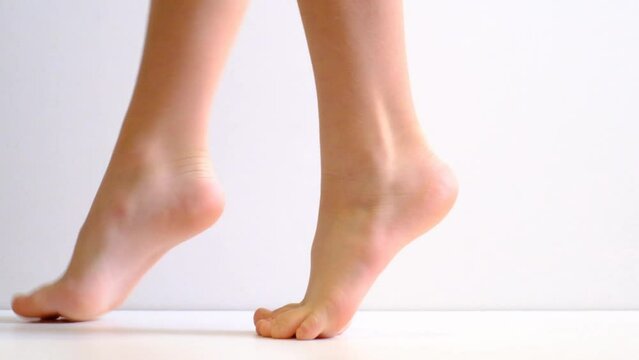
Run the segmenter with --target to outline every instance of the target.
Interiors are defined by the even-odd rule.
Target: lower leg
[[[214,91],[245,6],[245,1],[225,0],[163,1],[152,1],[143,58],[134,93],[108,167],[85,222],[80,230],[72,258],[66,272],[56,281],[40,288],[27,296],[17,296],[13,303],[14,312],[29,317],[64,317],[75,320],[91,319],[121,304],[142,275],[169,249],[212,225],[222,212],[223,198],[209,162],[207,135],[209,109]]]
[[[263,336],[309,338],[333,336],[344,330],[364,296],[378,275],[401,248],[437,224],[451,208],[456,198],[457,186],[451,170],[435,156],[427,144],[416,117],[410,93],[404,46],[401,1],[375,0],[333,0],[323,1],[299,0],[316,81],[320,121],[322,182],[319,217],[311,258],[311,273],[306,294],[301,303],[288,305],[273,312],[260,308],[255,315],[256,330]]]
[[[247,1],[219,0],[157,1],[152,2],[143,58],[134,92],[115,151],[135,151],[148,148],[161,149],[176,156],[190,156],[208,152],[207,136],[208,122],[211,101]]]

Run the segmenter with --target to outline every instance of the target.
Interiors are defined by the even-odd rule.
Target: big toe
[[[58,311],[52,299],[51,294],[52,290],[50,286],[41,288],[28,295],[17,295],[13,298],[12,305],[13,311],[20,316],[34,318],[57,318],[59,315]]]

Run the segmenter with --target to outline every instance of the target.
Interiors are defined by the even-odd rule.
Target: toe
[[[282,313],[291,309],[299,306],[299,303],[291,303],[277,309],[273,311],[263,308],[259,308],[255,311],[253,319],[255,326],[259,320],[264,319],[271,319],[276,316]]]
[[[308,340],[317,338],[321,334],[325,327],[325,318],[322,313],[316,312],[311,312],[302,322],[297,329],[295,335],[297,339],[304,340]]]
[[[278,316],[283,313],[293,309],[298,308],[301,306],[299,303],[290,303],[277,309],[272,313],[271,317],[275,317]]]
[[[282,313],[274,317],[271,326],[271,337],[281,339],[290,338],[294,336],[298,328],[307,315],[308,311],[305,307],[298,307]]]
[[[271,337],[271,320],[266,319],[262,319],[257,321],[255,325],[257,334],[264,337]]]
[[[51,298],[51,287],[47,286],[37,290],[29,295],[19,295],[15,296],[12,302],[12,308],[15,313],[23,317],[40,318],[55,318],[59,316],[58,312]]]
[[[261,320],[269,318],[272,316],[273,312],[267,309],[263,308],[258,308],[255,312],[253,318],[254,325],[257,326],[257,323]]]

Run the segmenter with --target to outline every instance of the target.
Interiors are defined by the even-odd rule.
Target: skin
[[[258,334],[267,337],[309,339],[334,336],[344,331],[367,291],[381,272],[401,248],[436,225],[452,207],[457,195],[457,182],[450,168],[434,155],[421,132],[412,101],[406,63],[401,0],[299,0],[299,4],[314,70],[319,106],[322,179],[319,217],[311,255],[311,273],[306,293],[301,302],[286,305],[274,311],[259,309],[255,312],[254,321]]]
[[[401,0],[299,0],[299,4],[315,74],[320,118],[321,194],[317,227],[312,250],[309,284],[303,300],[272,311],[261,308],[254,313],[256,332],[263,337],[309,339],[334,336],[344,331],[371,285],[399,250],[440,222],[452,207],[457,195],[457,183],[451,169],[432,152],[421,130],[412,104],[405,55]],[[235,0],[154,1],[152,7],[144,54],[137,85],[107,172],[79,235],[75,251],[67,271],[57,280],[13,301],[14,312],[27,317],[63,317],[74,320],[93,319],[121,304],[142,275],[169,249],[212,225],[223,211],[223,197],[209,161],[206,134],[210,102],[246,3]]]
[[[223,212],[224,198],[210,162],[207,135],[211,102],[225,62],[246,6],[246,2],[235,0],[161,0],[152,2],[143,57],[133,96],[111,159],[88,215],[79,233],[73,256],[65,273],[53,283],[44,285],[27,296],[15,296],[12,306],[17,314],[27,317],[63,317],[74,320],[93,319],[121,304],[144,273],[169,249],[211,226]]]

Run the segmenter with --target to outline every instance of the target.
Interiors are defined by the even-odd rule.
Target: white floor
[[[17,318],[9,311],[0,311],[0,359],[177,359],[436,359],[580,359],[639,359],[639,311],[566,311],[491,311],[477,312],[465,311],[419,312],[361,312],[357,314],[349,331],[337,338],[317,341],[273,340],[254,336],[250,312],[142,311],[116,311],[97,321],[81,323],[51,322],[30,322]]]

